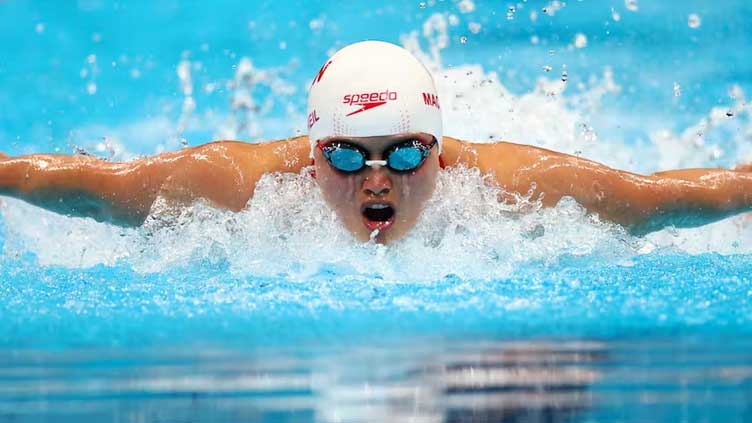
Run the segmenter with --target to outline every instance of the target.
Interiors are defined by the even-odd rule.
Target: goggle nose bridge
[[[367,166],[373,167],[374,166],[380,166],[384,167],[387,166],[387,161],[385,160],[367,160],[363,163]]]

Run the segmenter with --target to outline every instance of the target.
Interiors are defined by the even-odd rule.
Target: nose
[[[378,166],[374,166],[371,170],[369,170],[363,182],[362,188],[365,193],[369,195],[380,196],[388,194],[392,188],[392,182],[386,172]]]

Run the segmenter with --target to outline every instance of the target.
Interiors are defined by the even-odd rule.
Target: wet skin
[[[233,141],[220,141],[129,162],[109,162],[92,157],[38,154],[16,157],[0,154],[0,194],[17,198],[58,213],[86,217],[123,226],[137,226],[144,222],[156,197],[161,196],[170,204],[181,207],[202,199],[219,208],[241,211],[247,204],[263,174],[278,172],[299,173],[311,164],[311,148],[306,136],[255,145]],[[478,144],[443,137],[442,156],[447,166],[477,167],[489,182],[496,183],[506,192],[529,193],[544,206],[555,206],[563,196],[572,197],[589,211],[624,226],[636,234],[643,234],[666,226],[687,227],[699,226],[735,214],[751,210],[752,204],[752,166],[741,166],[738,170],[716,169],[684,169],[641,175],[619,170],[585,159],[531,146],[504,142]],[[357,239],[367,240],[373,231],[363,221],[362,206],[369,201],[386,201],[395,206],[394,222],[377,235],[377,242],[391,242],[404,236],[415,223],[426,201],[432,195],[439,169],[436,147],[415,174],[397,175],[386,168],[369,168],[356,175],[337,174],[322,157],[318,148],[314,153],[318,182],[325,199]],[[382,151],[404,135],[356,140],[372,153],[371,159],[379,160]],[[510,201],[510,197],[501,196],[500,201]]]

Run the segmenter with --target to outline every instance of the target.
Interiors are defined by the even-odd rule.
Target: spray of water
[[[9,199],[1,208],[6,229],[5,254],[34,254],[40,264],[85,267],[123,263],[141,272],[159,272],[203,262],[225,267],[236,275],[283,276],[294,281],[329,272],[355,278],[361,275],[388,281],[430,281],[453,274],[461,278],[488,279],[505,277],[524,267],[551,264],[575,256],[627,265],[633,255],[669,251],[735,253],[752,251],[752,230],[743,216],[698,229],[662,231],[644,238],[633,238],[621,228],[590,215],[570,199],[563,199],[557,207],[544,210],[524,193],[501,193],[476,170],[460,168],[441,173],[435,194],[413,231],[404,239],[391,246],[355,242],[324,203],[317,186],[307,173],[264,176],[247,208],[238,214],[215,209],[201,202],[188,209],[175,210],[158,200],[143,228],[122,229],[85,219],[65,218]],[[442,102],[447,134],[475,141],[510,140],[588,157],[616,167],[645,172],[684,166],[725,165],[752,159],[750,148],[752,110],[740,88],[732,88],[733,105],[713,109],[701,121],[678,134],[667,129],[651,135],[650,139],[638,144],[596,133],[590,123],[603,97],[621,93],[610,69],[574,90],[564,78],[541,79],[532,91],[517,95],[510,92],[495,73],[473,64],[445,68],[441,61],[441,51],[448,46],[450,18],[437,13],[426,20],[421,31],[402,36],[402,44],[422,59],[435,75]],[[233,111],[224,124],[216,119],[203,122],[239,134],[258,130],[257,112],[265,107],[255,101],[251,88],[260,81],[289,94],[295,90],[277,74],[256,69],[250,61],[241,61],[234,80]],[[191,104],[178,126],[198,125]],[[517,196],[515,205],[498,202],[499,195]],[[189,72],[184,64],[178,72]]]

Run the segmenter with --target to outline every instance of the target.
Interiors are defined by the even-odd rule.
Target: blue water
[[[365,254],[348,243],[323,255],[300,245],[306,238],[262,237],[264,246],[201,222],[202,213],[173,232],[127,232],[86,220],[58,217],[0,198],[0,421],[750,421],[752,393],[752,234],[745,216],[699,231],[665,231],[644,241],[582,218],[565,205],[552,215],[541,215],[545,235],[458,233],[445,236],[464,245],[457,251],[426,238],[408,264],[399,261],[405,250],[366,249]],[[228,133],[250,142],[286,136],[302,130],[306,83],[332,49],[370,37],[400,43],[400,36],[416,31],[425,50],[431,41],[422,34],[422,24],[437,13],[448,23],[449,45],[441,51],[442,71],[456,69],[469,79],[468,65],[481,65],[521,104],[543,78],[558,82],[566,64],[566,103],[548,103],[549,95],[533,96],[533,110],[554,104],[548,114],[513,115],[530,127],[512,139],[592,155],[632,170],[656,171],[665,163],[713,166],[752,160],[748,146],[752,133],[747,102],[731,92],[752,92],[752,5],[743,1],[639,2],[635,12],[624,2],[569,1],[549,17],[552,2],[474,2],[470,12],[462,2],[308,2],[124,2],[92,0],[41,2],[0,2],[0,150],[12,154],[87,151],[119,160],[202,143]],[[244,57],[274,77],[249,89],[259,109],[244,116],[231,102],[242,90],[233,79]],[[448,126],[466,137],[478,125],[489,131],[510,131],[515,122],[465,119],[457,112]],[[607,67],[620,89],[607,92],[593,111],[573,100],[593,93]],[[491,88],[449,88],[476,107],[501,107],[501,99],[482,98]],[[583,141],[585,131],[557,127],[571,113],[599,134],[599,143]],[[278,229],[259,204],[241,227]],[[720,110],[720,122],[693,144],[695,125],[713,117],[713,108]],[[540,223],[512,220],[511,231],[537,233]],[[482,212],[469,210],[468,226],[487,224]],[[190,67],[189,92],[177,71],[181,62]],[[265,194],[262,198],[284,207],[284,194]],[[662,151],[659,130],[665,130],[674,144]],[[577,33],[586,36],[586,46],[572,46]],[[195,110],[184,110],[188,95],[196,102]],[[690,13],[700,17],[699,27],[688,24]],[[311,239],[332,234],[313,228]],[[226,217],[208,214],[222,227]],[[256,129],[237,124],[245,117]],[[203,248],[184,249],[194,241]]]

